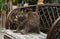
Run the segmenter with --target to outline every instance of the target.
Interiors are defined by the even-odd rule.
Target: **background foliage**
[[[4,0],[0,0],[0,13],[3,9],[4,5],[5,5]]]
[[[60,0],[45,0],[46,3],[60,3]]]
[[[60,3],[60,0],[45,0],[45,3]],[[4,0],[0,0],[0,11],[2,11],[4,6],[5,6],[5,2],[4,4],[5,1]],[[32,0],[34,1],[30,0],[23,0],[24,2],[28,2],[30,4],[36,4],[38,0]],[[22,2],[22,0],[12,0],[12,2],[14,5],[18,5],[17,4]]]

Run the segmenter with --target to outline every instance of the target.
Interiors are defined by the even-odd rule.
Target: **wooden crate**
[[[37,12],[39,14],[40,18],[40,28],[43,32],[44,31],[48,32],[50,28],[54,22],[60,15],[60,4],[41,4],[37,5],[31,5],[27,7],[19,8],[17,8],[8,13],[7,20],[8,18],[9,17],[13,14],[11,13],[17,12],[15,13],[21,12],[22,9],[26,10],[27,9],[29,10],[28,13],[30,10],[29,9],[32,9],[33,12]],[[28,12],[26,12],[26,13],[27,13]]]

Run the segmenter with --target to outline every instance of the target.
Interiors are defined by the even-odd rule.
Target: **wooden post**
[[[12,0],[10,0],[10,4],[9,2],[10,6],[10,12],[12,9]]]

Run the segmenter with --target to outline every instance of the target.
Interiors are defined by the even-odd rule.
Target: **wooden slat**
[[[49,18],[51,22],[52,25],[52,20],[50,15],[49,12],[48,7],[47,9],[47,13],[48,11]]]
[[[43,14],[45,17],[46,21],[49,27],[49,23],[45,15],[44,8],[42,7]]]
[[[54,12],[51,6],[51,10],[53,15],[54,21],[55,19]]]
[[[56,9],[58,17],[59,17],[58,7],[56,7]]]

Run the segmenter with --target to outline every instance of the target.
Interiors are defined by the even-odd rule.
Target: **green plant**
[[[4,0],[0,0],[0,12],[1,12],[6,9],[5,8],[6,5]]]

